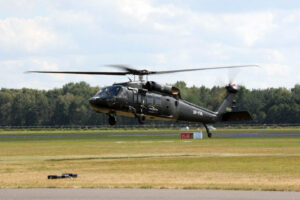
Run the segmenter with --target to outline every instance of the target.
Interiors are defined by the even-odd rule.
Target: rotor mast
[[[140,82],[144,82],[144,76],[146,76],[146,81],[148,81],[148,75],[138,75],[139,79]]]

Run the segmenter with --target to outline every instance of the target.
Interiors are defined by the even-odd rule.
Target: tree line
[[[25,89],[8,89],[2,88],[0,91],[0,126],[25,126],[80,125],[96,125],[107,124],[107,115],[97,113],[89,107],[88,99],[96,93],[99,89],[98,87],[93,87],[83,81],[79,83],[70,83],[65,85],[61,88],[45,91],[46,90]],[[295,85],[293,89],[279,88],[257,89],[250,90],[242,86],[236,98],[236,106],[238,110],[248,110],[253,117],[253,121],[247,123],[263,124],[267,123],[282,124],[287,124],[300,123],[300,85]],[[180,81],[173,85],[180,89],[182,98],[193,103],[215,111],[223,100],[226,94],[224,87],[218,87],[208,88],[204,86],[198,87],[187,87],[185,82]],[[132,118],[122,117],[118,117],[118,124],[137,124],[137,120]],[[170,123],[162,121],[157,122],[148,120],[147,123]]]

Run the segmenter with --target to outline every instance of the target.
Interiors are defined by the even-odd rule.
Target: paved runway
[[[276,132],[278,133],[219,133],[213,134],[214,136],[221,137],[240,137],[238,138],[245,137],[263,137],[300,137],[300,132],[292,132],[280,133]]]
[[[233,191],[211,190],[172,190],[140,189],[0,189],[0,199],[15,200],[82,200],[80,199],[89,200],[103,199],[108,200],[131,200],[135,199],[140,200],[212,200],[284,200],[296,200],[300,199],[300,192],[279,192],[257,191]]]

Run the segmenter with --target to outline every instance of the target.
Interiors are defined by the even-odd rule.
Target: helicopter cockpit
[[[110,87],[105,87],[101,89],[91,98],[90,97],[89,101],[92,106],[102,106],[106,107],[109,103],[111,103],[115,101],[115,97],[116,97],[120,94],[123,89],[122,90],[122,86],[108,86]]]
[[[118,95],[121,89],[121,86],[108,86],[110,87],[105,87],[100,90],[100,91],[96,93],[95,97],[103,98],[107,97],[111,97],[116,96]]]

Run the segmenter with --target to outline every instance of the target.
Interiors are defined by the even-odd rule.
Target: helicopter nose
[[[99,99],[100,98],[94,97],[93,97],[89,99],[89,103],[92,105],[96,105]]]
[[[113,105],[114,103],[115,102],[111,99],[106,98],[102,98],[95,96],[97,97],[93,97],[89,99],[89,102],[92,107],[109,107]]]

